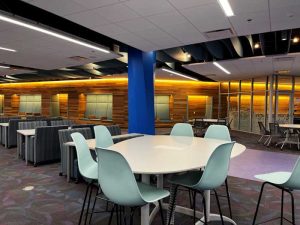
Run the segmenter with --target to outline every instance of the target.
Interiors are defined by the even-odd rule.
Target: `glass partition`
[[[264,92],[257,92],[253,93],[253,102],[252,121],[252,132],[257,133],[259,133],[260,130],[259,129],[258,122],[262,122],[264,125],[265,121],[265,107],[266,97]]]
[[[155,108],[155,116],[156,120],[161,121],[166,121],[170,120],[170,96],[168,95],[156,95],[154,100]]]
[[[277,87],[278,89],[276,90],[283,91],[291,91],[292,89],[292,76],[278,76],[277,79]]]
[[[59,116],[64,118],[68,118],[68,94],[56,94],[51,96],[50,109],[50,116],[54,117]]]
[[[41,96],[40,94],[37,94],[33,95],[20,95],[19,113],[22,114],[40,114],[41,112]]]
[[[251,122],[250,118],[251,108],[251,95],[249,94],[242,94],[240,97],[240,128],[239,128],[240,130],[250,132],[251,130],[251,125],[250,127]]]
[[[235,95],[231,94],[233,95],[229,95],[229,112],[228,118],[229,116],[229,120],[231,123],[231,128],[234,129],[239,129],[239,122],[238,117],[239,119],[238,106],[238,99],[239,95],[237,94]]]
[[[249,80],[245,80],[244,82],[244,79],[241,83],[241,92],[245,92],[250,93],[252,90],[252,81],[250,78]]]

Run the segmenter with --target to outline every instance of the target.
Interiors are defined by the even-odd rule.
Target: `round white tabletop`
[[[220,140],[195,137],[185,137],[162,135],[148,135],[135,138],[122,142],[120,142],[108,148],[117,151],[121,153],[125,157],[134,173],[147,174],[164,174],[181,172],[200,168],[206,166],[207,163],[210,156],[217,146],[226,142]],[[232,158],[237,156],[245,151],[246,147],[235,142],[231,156]]]

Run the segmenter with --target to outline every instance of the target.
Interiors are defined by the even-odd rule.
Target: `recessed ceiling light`
[[[282,31],[281,34],[281,39],[282,41],[286,41],[287,39],[287,31]]]
[[[12,52],[16,52],[16,50],[8,48],[0,47],[0,50],[8,51]]]
[[[100,51],[106,53],[110,53],[110,51],[85,42],[57,33],[31,24],[23,22],[19,20],[2,15],[0,15],[0,20],[23,27],[36,31],[64,40],[69,42],[83,46],[89,48]]]
[[[192,80],[198,81],[198,79],[194,78],[191,77],[180,73],[176,72],[175,71],[164,68],[162,70],[169,73],[182,77]]]
[[[299,37],[294,37],[292,41],[294,42],[292,43],[298,43],[300,41]]]
[[[214,65],[227,74],[231,74],[231,72],[230,72],[218,63],[217,62],[213,62]]]
[[[1,66],[0,64],[0,68],[7,69],[11,68],[8,66]]]
[[[259,43],[255,43],[254,48],[256,49],[260,48],[260,44]]]
[[[229,17],[234,16],[234,14],[230,4],[229,4],[228,0],[218,0],[218,1],[222,8],[226,16]]]

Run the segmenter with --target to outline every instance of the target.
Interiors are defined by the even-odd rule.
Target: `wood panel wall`
[[[128,115],[127,79],[123,78],[117,79],[109,79],[70,81],[37,82],[25,83],[20,83],[0,84],[0,94],[4,94],[4,114],[9,115],[17,115],[19,111],[19,96],[22,94],[42,94],[42,115],[49,116],[50,110],[50,100],[52,95],[59,94],[67,94],[67,100],[68,115],[70,119],[83,124],[87,123],[104,124],[118,124],[125,128],[127,127]],[[187,120],[187,113],[188,95],[204,95],[213,97],[213,117],[217,119],[218,113],[218,97],[219,83],[215,82],[176,81],[159,80],[155,82],[155,94],[164,95],[170,95],[170,122],[166,122],[156,121],[156,127],[170,127],[175,123]],[[86,94],[113,94],[113,122],[106,121],[86,120],[83,119],[86,105]]]

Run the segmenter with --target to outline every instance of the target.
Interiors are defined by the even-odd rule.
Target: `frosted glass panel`
[[[87,96],[87,97],[85,117],[94,117],[99,119],[103,118],[112,119],[112,102],[113,98],[112,95],[92,94],[88,95]]]
[[[169,104],[170,100],[170,96],[168,95],[164,96],[160,95],[157,96],[156,95],[154,100],[155,104],[155,116],[157,120],[168,120],[170,119]]]
[[[41,95],[21,95],[20,97],[19,112],[32,113],[40,113],[41,111]]]

